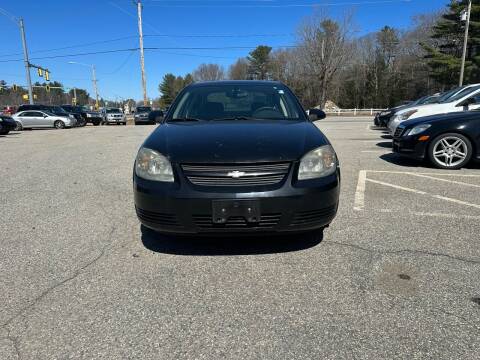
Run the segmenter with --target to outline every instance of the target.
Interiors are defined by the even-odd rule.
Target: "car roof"
[[[241,85],[283,85],[284,84],[278,81],[258,80],[220,80],[218,81],[212,81],[196,82],[189,85],[189,87],[194,87],[217,86]]]

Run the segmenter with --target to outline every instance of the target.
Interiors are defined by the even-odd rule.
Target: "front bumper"
[[[428,146],[428,141],[419,141],[418,138],[420,136],[406,136],[402,137],[393,139],[393,152],[397,153],[401,155],[421,160],[425,159],[426,155],[426,151]],[[421,135],[426,135],[422,133]]]
[[[15,129],[16,128],[16,124],[15,121],[8,121],[4,120],[0,122],[0,130],[9,131],[11,131]]]
[[[303,232],[319,229],[329,225],[336,216],[339,201],[340,185],[340,171],[333,175],[296,186],[292,185],[292,173],[277,187],[252,192],[250,188],[242,188],[243,192],[223,188],[201,187],[193,185],[185,179],[180,179],[174,184],[159,183],[145,180],[134,175],[134,199],[137,215],[141,223],[145,226],[159,232],[178,234],[223,234],[280,233]],[[229,218],[226,224],[215,224],[213,220],[213,200],[252,200],[257,201],[260,209],[260,219],[254,223],[249,223],[243,218]]]
[[[108,118],[108,116],[105,120],[106,123],[122,123],[126,121],[125,118]]]

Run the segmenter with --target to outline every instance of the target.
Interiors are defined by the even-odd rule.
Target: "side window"
[[[28,111],[25,112],[20,115],[22,117],[32,117],[36,115],[32,115],[35,113]]]
[[[32,115],[29,116],[38,117],[43,117],[43,113],[39,112],[31,112]]]

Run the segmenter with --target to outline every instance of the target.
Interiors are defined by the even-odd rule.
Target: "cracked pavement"
[[[131,172],[136,150],[154,126],[127,126],[89,127],[59,131],[49,130],[27,131],[0,138],[1,164],[0,201],[2,216],[0,231],[0,359],[269,359],[359,358],[472,359],[480,354],[480,279],[480,210],[394,190],[367,183],[364,211],[353,210],[359,170],[379,170],[430,173],[449,179],[445,172],[390,156],[381,132],[366,129],[370,119],[332,118],[317,123],[332,141],[342,164],[342,197],[338,217],[320,240],[304,236],[239,239],[178,239],[160,236],[141,228],[135,216],[131,188]],[[475,189],[399,174],[368,173],[369,178],[438,193],[480,205],[480,193]],[[480,175],[478,164],[456,174]],[[461,180],[480,185],[480,177],[466,177]]]

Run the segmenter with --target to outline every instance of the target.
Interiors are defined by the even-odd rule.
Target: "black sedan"
[[[312,109],[308,118],[294,94],[282,83],[261,81],[227,81],[190,84],[180,93],[160,126],[149,136],[141,147],[135,160],[133,178],[135,208],[142,225],[160,232],[179,234],[248,234],[262,232],[312,232],[316,234],[331,223],[337,212],[340,188],[340,171],[335,151],[325,136],[311,121],[326,117],[322,110]]]
[[[473,159],[480,160],[480,111],[473,111],[469,112],[462,112],[431,116],[411,120],[401,123],[394,134],[393,147],[394,152],[407,156],[419,159],[429,159],[434,166],[445,169],[458,169],[463,167]]]
[[[11,131],[15,130],[17,126],[16,122],[9,116],[3,115],[0,114],[0,135],[6,135]]]

